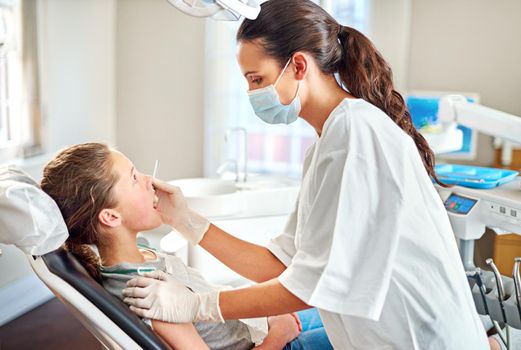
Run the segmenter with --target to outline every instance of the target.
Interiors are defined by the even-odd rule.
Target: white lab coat
[[[457,248],[455,239],[444,207],[425,169],[413,140],[379,109],[362,99],[345,99],[332,113],[325,123],[321,136],[308,152],[305,159],[303,181],[296,208],[290,217],[282,234],[271,241],[268,249],[288,267],[278,279],[288,290],[305,302],[319,309],[329,338],[336,349],[434,349],[476,350],[489,348],[485,331],[478,317]]]

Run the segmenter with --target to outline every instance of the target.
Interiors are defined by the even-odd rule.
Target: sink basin
[[[195,178],[175,180],[169,182],[180,187],[187,200],[189,206],[198,213],[209,218],[215,219],[286,215],[292,210],[297,197],[300,185],[299,181],[290,178],[270,176],[251,176],[247,183],[236,183],[232,180],[227,180],[208,178]]]
[[[183,193],[186,197],[202,197],[223,195],[233,193],[237,191],[237,187],[233,181],[224,180],[207,178],[192,178],[188,179],[184,179],[172,181],[171,183],[174,184],[182,189]]]
[[[180,187],[187,200],[189,207],[204,216],[209,217],[224,217],[233,216],[240,212],[242,203],[237,196],[239,189],[235,186],[235,181],[205,178],[190,178],[170,181],[171,184]]]

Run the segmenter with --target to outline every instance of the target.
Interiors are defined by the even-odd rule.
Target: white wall
[[[115,114],[114,81],[115,34],[114,30],[115,2],[111,0],[43,0],[41,4],[42,23],[40,31],[43,37],[41,49],[43,58],[41,70],[43,75],[42,87],[44,106],[44,115],[47,121],[46,144],[48,150],[52,152],[70,144],[94,140],[111,143],[115,142]]]
[[[412,2],[416,0],[414,0],[369,0],[368,35],[385,59],[391,66],[393,73],[393,78],[396,90],[402,93],[406,93],[409,70],[409,58]]]
[[[203,73],[204,35],[205,20],[186,16],[163,0],[120,0],[117,4],[117,70],[116,74],[117,100],[117,142],[119,149],[125,153],[142,172],[152,173],[155,159],[160,159],[159,177],[165,179],[200,176],[203,174],[203,91],[204,77]]]
[[[411,41],[408,89],[421,89],[477,92],[481,95],[481,104],[521,116],[521,1],[515,0],[490,1],[486,0],[413,0],[412,5]],[[477,163],[490,166],[494,158],[490,137],[480,136]]]
[[[115,2],[111,0],[38,0],[40,17],[38,30],[41,42],[40,51],[42,61],[40,68],[42,76],[41,87],[44,106],[46,150],[49,154],[27,161],[19,163],[36,179],[40,178],[43,165],[58,149],[70,144],[92,140],[99,140],[113,144],[115,140],[114,53],[114,28]],[[3,253],[0,257],[0,294],[10,286],[33,274],[25,257],[17,248],[0,245]],[[2,305],[3,299],[0,303],[0,315],[4,312]]]

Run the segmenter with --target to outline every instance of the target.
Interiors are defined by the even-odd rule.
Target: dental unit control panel
[[[446,207],[453,230],[457,238],[464,240],[475,240],[481,238],[485,231],[486,227],[495,228],[499,228],[505,231],[521,235],[521,176],[513,181],[493,189],[483,190],[457,186],[449,188],[443,188],[439,187],[438,191]]]

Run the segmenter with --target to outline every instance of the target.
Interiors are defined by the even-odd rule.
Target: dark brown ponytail
[[[382,110],[402,129],[413,139],[420,154],[427,172],[437,183],[441,184],[434,171],[435,157],[433,152],[424,138],[416,129],[403,98],[394,88],[392,77],[392,71],[390,67],[368,38],[355,29],[346,26],[338,25],[338,37],[343,49],[343,58],[338,67],[338,71],[342,84],[355,97],[364,99]]]
[[[88,272],[96,281],[101,283],[102,279],[99,267],[100,267],[100,261],[99,257],[88,244],[77,244],[69,240],[65,244],[65,249],[74,255],[78,259]]]
[[[402,129],[413,138],[428,174],[438,183],[442,185],[434,172],[435,158],[433,152],[424,138],[415,128],[402,96],[395,90],[390,67],[368,38],[355,29],[341,25],[323,9],[309,0],[271,0],[261,5],[261,12],[256,20],[244,20],[237,33],[237,41],[251,41],[259,39],[266,53],[270,56],[276,58],[281,68],[296,51],[303,51],[312,54],[322,73],[331,75],[337,73],[344,88],[355,97],[364,99],[382,110]]]
[[[99,270],[100,261],[97,254],[91,249],[90,245],[100,246],[104,244],[100,225],[98,219],[98,215],[102,209],[116,207],[116,201],[112,190],[119,178],[113,171],[113,165],[110,148],[106,144],[94,143],[86,143],[72,146],[62,151],[52,160],[48,163],[44,169],[41,187],[57,204],[63,216],[69,232],[69,237],[65,244],[65,248],[77,257],[93,278],[100,282],[101,278]]]

